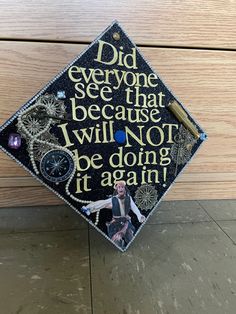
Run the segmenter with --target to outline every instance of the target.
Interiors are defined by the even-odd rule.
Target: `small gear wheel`
[[[146,184],[139,187],[135,193],[135,202],[140,209],[143,210],[147,211],[153,208],[153,207],[156,203],[158,198],[158,195],[156,189],[151,185]]]
[[[53,94],[44,94],[46,95],[42,95],[37,101],[37,104],[42,104],[46,106],[46,110],[48,115],[53,116],[58,118],[62,118],[65,116],[66,112],[66,108],[64,104],[64,101],[62,100],[57,99],[55,95]]]
[[[30,112],[25,114],[22,117],[22,122],[24,126],[27,130],[32,136],[36,135],[46,127],[47,122],[45,119],[41,119],[37,117],[34,113]],[[28,137],[28,136],[24,131],[22,128],[22,125],[21,125],[18,120],[17,126],[19,134],[20,133],[22,137],[27,139]]]
[[[175,136],[174,138],[175,142],[172,146],[170,152],[171,157],[174,162],[178,165],[187,163],[190,159],[192,154],[191,153],[192,148],[196,142],[196,140],[190,132],[185,128],[181,124],[179,131]]]
[[[179,164],[178,165],[187,163],[191,157],[191,150],[184,146],[183,145],[179,147],[177,144],[174,144],[171,148],[170,154],[175,163]]]

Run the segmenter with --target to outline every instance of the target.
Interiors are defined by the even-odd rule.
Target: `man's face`
[[[116,190],[117,188],[118,197],[123,197],[125,194],[125,186],[122,184],[117,184]]]

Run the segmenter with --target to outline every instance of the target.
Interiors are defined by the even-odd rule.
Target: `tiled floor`
[[[87,314],[171,314],[175,313],[184,314],[200,313],[215,314],[236,314],[236,200],[220,201],[194,201],[162,202],[157,212],[149,220],[126,253],[121,253],[99,234],[91,228],[67,206],[53,207],[0,209],[0,314],[71,314],[76,313]]]

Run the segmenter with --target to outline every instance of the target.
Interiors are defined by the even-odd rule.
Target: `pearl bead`
[[[47,112],[48,107],[45,105],[40,103],[40,101],[37,101],[36,103],[28,108],[20,110],[18,117],[18,128],[22,129],[22,132],[28,137],[30,142],[29,147],[29,154],[30,160],[32,164],[33,169],[36,174],[39,175],[39,172],[34,159],[34,144],[37,143],[44,144],[55,149],[58,149],[66,151],[73,158],[74,164],[74,169],[66,185],[66,194],[75,201],[76,201],[83,204],[87,204],[92,202],[93,201],[86,200],[82,200],[76,197],[70,193],[69,188],[73,178],[76,172],[76,160],[74,155],[69,150],[58,145],[49,143],[46,141],[40,140],[39,137],[43,134],[50,129],[51,125],[55,121],[51,118],[49,118],[48,122],[44,128],[36,134],[34,135],[31,134],[26,127],[23,122],[23,120],[27,115],[27,113],[40,106],[41,108],[45,108]],[[97,224],[99,220],[99,212],[98,215],[96,219]],[[56,182],[56,186],[60,183]]]

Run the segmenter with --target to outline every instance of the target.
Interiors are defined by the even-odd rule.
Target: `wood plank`
[[[222,180],[218,182],[198,182],[176,183],[171,189],[164,199],[167,200],[185,200],[218,199],[236,199],[236,181],[229,182],[225,182]]]
[[[152,45],[184,46],[195,47],[236,48],[236,17],[235,2],[226,0],[217,1],[213,0],[204,1],[204,0],[197,1],[190,0],[174,1],[170,0],[162,1],[150,0],[147,2],[140,0],[132,0],[128,1],[122,0],[118,2],[114,0],[102,0],[98,1],[94,0],[85,1],[79,0],[64,0],[62,1],[52,0],[48,2],[32,0],[25,0],[23,4],[21,0],[1,0],[0,23],[0,38],[6,39],[7,38],[67,41],[86,42],[90,42],[114,20],[119,20],[133,40],[139,44]]]
[[[142,48],[143,53],[171,89],[175,91],[179,98],[193,115],[202,125],[208,134],[209,138],[188,167],[188,171],[192,173],[218,173],[227,173],[236,172],[236,106],[236,92],[235,88],[236,82],[236,53],[232,52],[206,51],[179,49]],[[85,45],[35,43],[17,42],[2,42],[0,53],[0,92],[1,96],[0,103],[0,123],[2,123],[14,113],[22,104],[42,87],[83,49]],[[17,176],[24,176],[26,172],[1,152],[0,177]]]
[[[222,180],[225,182],[229,182],[236,181],[236,172],[228,173],[230,172],[224,173],[217,172],[219,173],[212,172],[212,173],[207,172],[203,173],[192,173],[188,171],[185,172],[180,176],[177,178],[176,182],[218,182]]]
[[[64,202],[52,192],[42,185],[41,187],[17,187],[13,189],[14,188],[0,188],[0,207],[28,206],[47,205],[47,206],[51,205],[64,204]]]
[[[173,192],[168,193],[167,199],[222,198],[230,198],[235,197],[235,189],[236,158],[235,154],[236,142],[236,130],[235,126],[236,116],[236,109],[232,104],[236,103],[236,92],[234,87],[236,82],[236,74],[234,70],[236,63],[236,53],[230,52],[206,51],[148,48],[143,48],[142,52],[165,81],[176,93],[190,111],[201,123],[209,135],[209,140],[205,143],[182,176],[179,182],[175,184]],[[0,119],[2,123],[7,118],[50,79],[83,49],[84,45],[13,42],[2,42],[0,54],[0,92],[2,96],[0,102]],[[9,203],[12,207],[15,202],[22,205],[41,204],[42,201],[46,204],[57,204],[59,200],[44,188],[39,186],[37,180],[27,181],[17,181],[16,177],[29,177],[28,173],[1,151],[0,156],[0,176],[5,178],[0,185],[6,188],[1,190],[2,207]],[[3,184],[11,185],[16,178],[16,184],[26,185],[22,190],[22,197],[14,201],[11,194],[22,189],[9,188]],[[34,198],[27,199],[29,190],[33,192]],[[46,198],[41,200],[42,190]]]
[[[190,182],[188,183],[197,182],[197,183],[204,182],[217,182],[222,180],[222,178],[224,182],[232,182],[236,181],[236,173],[190,173],[187,171],[188,172],[184,172],[181,176],[177,178],[176,182],[179,183]],[[10,188],[21,187],[39,187],[43,185],[39,182],[39,181],[34,178],[30,176],[24,176],[22,177],[0,177],[0,188],[7,188],[12,187]]]
[[[179,200],[222,199],[234,199],[236,196],[235,192],[236,190],[236,181],[228,182],[221,181],[219,182],[192,182],[191,184],[188,182],[176,183],[166,195],[162,200]],[[41,187],[16,187],[13,189],[12,187],[8,188],[0,188],[0,207],[28,206],[47,205],[45,206],[63,204],[64,202],[52,192],[42,185]]]

